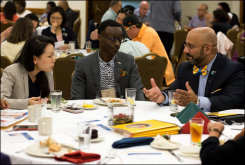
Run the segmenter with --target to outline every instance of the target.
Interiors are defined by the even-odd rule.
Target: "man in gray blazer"
[[[136,96],[136,100],[140,100],[144,101],[145,99],[143,92],[143,87],[140,76],[139,77],[138,69],[133,56],[118,51],[120,47],[121,42],[123,39],[122,29],[120,24],[112,20],[106,20],[100,24],[98,31],[98,37],[100,44],[99,50],[91,55],[81,58],[77,60],[74,75],[72,80],[71,93],[71,100],[86,99],[94,99],[98,96],[101,96],[101,90],[107,90],[114,91],[114,93],[117,98],[121,97],[125,98],[125,88],[133,88],[137,89]]]

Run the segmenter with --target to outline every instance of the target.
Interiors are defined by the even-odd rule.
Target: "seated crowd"
[[[231,109],[245,109],[244,83],[245,79],[244,67],[241,63],[230,60],[227,56],[220,53],[217,47],[217,34],[220,30],[225,35],[229,29],[240,26],[236,14],[230,12],[229,4],[223,2],[218,4],[217,10],[213,11],[213,16],[208,13],[208,7],[205,3],[198,7],[198,14],[191,19],[188,27],[192,28],[187,35],[184,46],[184,52],[187,57],[187,61],[180,64],[177,71],[176,79],[170,57],[170,52],[173,42],[173,37],[174,19],[181,21],[181,8],[179,2],[153,2],[150,8],[148,2],[142,1],[138,9],[133,10],[130,6],[122,8],[122,1],[112,0],[108,9],[102,18],[98,28],[89,34],[89,40],[98,42],[98,50],[90,55],[80,58],[76,62],[71,88],[71,100],[95,99],[97,97],[103,97],[102,92],[106,91],[110,92],[110,97],[125,98],[125,88],[137,88],[136,100],[141,101],[150,100],[161,106],[167,106],[169,101],[168,90],[176,90],[174,96],[175,104],[185,107],[192,102],[199,106],[205,112],[216,112]],[[64,45],[59,49],[69,49],[69,41],[75,41],[75,49],[79,48],[76,36],[72,28],[77,17],[76,13],[70,9],[67,1],[59,1],[58,6],[53,2],[47,2],[46,11],[40,19],[25,8],[27,2],[14,0],[14,2],[7,2],[1,15],[2,18],[15,22],[13,26],[1,33],[1,55],[7,56],[13,64],[4,69],[1,79],[1,108],[25,109],[30,105],[43,102],[43,98],[48,97],[51,90],[54,90],[54,81],[51,73],[55,64],[55,42],[64,41]],[[152,86],[149,90],[143,86],[136,62],[134,58],[151,52],[166,58],[167,64],[163,82],[169,87],[165,90],[159,89],[153,78],[149,80]],[[217,128],[222,132],[224,128],[222,124],[213,123],[209,125],[210,136],[204,143],[200,154],[203,164],[216,163],[225,155],[229,155],[233,151],[238,154],[235,146],[244,145],[244,131],[231,142],[226,144],[227,148],[218,146],[218,140],[219,134],[213,132],[211,128]],[[50,26],[42,30],[41,35],[37,35],[36,27],[47,21]],[[162,32],[157,26],[157,17],[161,17],[159,27],[164,27]],[[160,3],[165,3],[166,11],[159,7]],[[166,38],[170,38],[169,43],[165,44]],[[175,11],[167,9],[173,7]],[[211,151],[214,155],[207,154]],[[172,22],[172,25],[164,22]],[[230,157],[224,159],[229,161]],[[230,146],[231,151],[227,151]],[[156,57],[152,56],[150,60]]]

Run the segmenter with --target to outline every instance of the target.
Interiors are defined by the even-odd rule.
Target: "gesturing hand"
[[[98,29],[94,30],[90,35],[90,39],[93,40],[98,40]]]
[[[186,82],[186,85],[187,91],[179,89],[176,90],[176,92],[178,92],[173,94],[173,99],[178,100],[174,102],[176,103],[176,104],[180,106],[187,106],[190,102],[194,102],[196,105],[197,101],[198,96],[197,98],[197,96],[189,85],[189,82]]]
[[[154,101],[156,103],[163,103],[165,99],[165,96],[163,95],[158,87],[155,82],[153,78],[152,77],[150,81],[151,81],[152,88],[150,90],[146,90],[146,88],[143,88],[143,92],[147,98],[148,97],[151,101]]]
[[[10,107],[7,101],[3,99],[1,99],[1,106],[2,108],[7,110],[9,107],[10,109]]]

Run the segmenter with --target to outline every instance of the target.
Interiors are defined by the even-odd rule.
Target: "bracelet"
[[[215,128],[213,128],[209,131],[215,131],[219,133],[221,136],[222,132]]]

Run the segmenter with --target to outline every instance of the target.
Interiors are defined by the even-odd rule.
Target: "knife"
[[[78,151],[76,150],[80,150],[78,149],[77,148],[66,145],[59,143],[59,145],[61,145],[63,147],[72,149]]]
[[[168,150],[170,154],[171,154],[178,159],[179,162],[183,162],[183,160],[178,157],[172,150]]]
[[[97,96],[98,99],[104,103],[108,103],[100,97]]]

